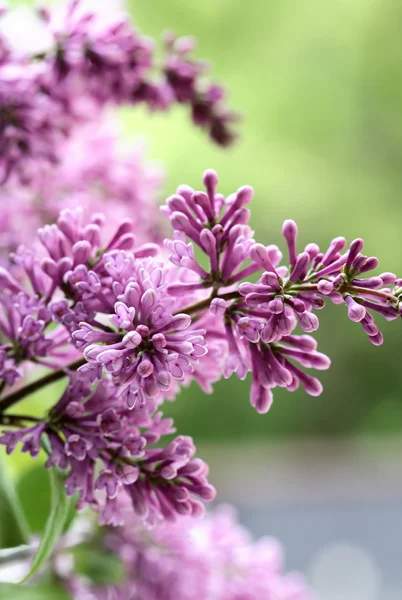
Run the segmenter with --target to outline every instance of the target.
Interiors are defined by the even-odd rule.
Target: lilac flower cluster
[[[169,218],[174,230],[174,238],[166,241],[172,263],[196,275],[199,282],[175,283],[168,288],[172,294],[181,298],[191,291],[211,290],[203,306],[220,317],[228,352],[223,374],[226,378],[235,372],[242,380],[251,370],[252,378],[250,401],[259,413],[268,412],[272,402],[272,389],[277,386],[293,391],[301,384],[310,395],[319,395],[323,388],[316,378],[305,372],[303,368],[327,369],[331,363],[328,358],[317,351],[316,341],[309,335],[293,335],[296,325],[305,333],[313,333],[320,323],[314,311],[324,308],[327,298],[336,304],[346,304],[349,319],[360,323],[374,345],[380,345],[384,341],[371,313],[379,313],[389,321],[400,317],[401,280],[391,273],[384,273],[375,277],[360,277],[378,266],[378,259],[362,254],[363,240],[355,240],[345,253],[346,240],[341,237],[334,239],[323,253],[315,243],[308,244],[302,253],[296,250],[297,226],[293,221],[284,221],[283,232],[288,248],[289,263],[281,266],[282,254],[277,246],[256,243],[249,225],[250,212],[247,206],[253,198],[252,188],[245,186],[226,198],[217,192],[217,174],[207,170],[203,179],[206,191],[196,191],[186,186],[179,187],[176,194],[168,198],[162,211]],[[208,272],[195,257],[194,244],[208,257],[210,267]],[[243,281],[257,272],[263,272],[256,283]]]
[[[157,409],[166,399],[173,400],[182,385],[195,381],[208,393],[214,381],[235,374],[242,379],[251,371],[250,403],[260,414],[270,410],[273,389],[277,386],[293,391],[301,384],[309,395],[321,394],[322,384],[305,370],[329,368],[330,362],[311,335],[319,326],[315,311],[324,307],[327,299],[345,306],[350,319],[360,323],[374,345],[383,343],[372,314],[379,313],[389,320],[399,317],[402,281],[390,273],[365,277],[379,262],[362,254],[363,242],[356,239],[345,252],[346,239],[337,237],[323,253],[312,243],[299,253],[296,246],[297,226],[289,220],[282,227],[289,254],[288,264],[280,266],[282,255],[278,248],[257,243],[248,224],[253,190],[246,185],[226,198],[217,192],[217,173],[208,170],[204,175],[205,193],[181,185],[162,209],[174,228],[173,237],[164,241],[169,255],[155,242],[136,244],[131,220],[124,219],[110,236],[104,230],[104,218],[98,212],[86,221],[82,209],[62,210],[56,224],[46,225],[37,231],[41,246],[19,247],[11,257],[12,269],[0,268],[0,421],[11,428],[0,439],[10,453],[21,441],[23,450],[36,457],[44,436],[51,443],[48,464],[68,469],[67,493],[80,493],[79,506],[98,506],[104,523],[120,524],[116,498],[128,493],[136,512],[151,522],[181,514],[198,514],[201,508],[196,498],[211,500],[215,493],[206,481],[207,467],[193,457],[195,450],[189,438],[178,437],[163,449],[147,448],[172,431],[170,421],[161,419]],[[7,411],[28,393],[69,374],[71,381],[62,397],[43,419],[20,417]],[[51,368],[51,373],[26,388],[12,389],[31,364]],[[208,258],[208,266],[195,250],[195,245]],[[246,281],[252,274],[258,277],[256,284]],[[105,489],[102,502],[96,494]]]
[[[83,577],[61,571],[69,589],[77,600],[105,600],[112,597],[118,600],[191,600],[198,597],[208,600],[313,600],[313,594],[300,574],[284,572],[282,548],[275,539],[266,537],[253,542],[248,534],[238,523],[234,512],[229,506],[221,506],[213,513],[201,519],[183,519],[152,531],[146,530],[132,516],[125,526],[104,532],[102,539],[104,548],[120,558],[124,568],[122,582],[114,586],[96,586]]]
[[[44,420],[33,425],[4,433],[0,440],[10,454],[20,442],[23,452],[28,452],[34,459],[40,452],[42,436],[46,435],[50,446],[47,467],[55,465],[62,469],[67,469],[66,490],[69,497],[78,494],[77,508],[89,505],[101,511],[100,524],[122,525],[122,512],[119,508],[118,499],[125,495],[129,497],[136,514],[150,525],[163,518],[171,520],[177,515],[201,515],[204,507],[196,498],[211,501],[215,496],[215,489],[206,482],[207,466],[201,460],[193,458],[195,451],[191,438],[179,435],[164,447],[152,448],[162,437],[174,432],[171,419],[163,419],[161,411],[157,413],[155,403],[136,410],[129,410],[116,393],[116,388],[110,381],[104,380],[93,390],[76,374],[72,374],[70,382],[63,394]]]
[[[195,499],[213,500],[214,490],[206,482],[207,466],[193,457],[195,449],[190,438],[178,437],[162,449],[147,448],[174,431],[170,420],[162,420],[157,408],[164,398],[173,399],[180,385],[196,380],[208,391],[212,382],[220,377],[219,341],[210,339],[211,354],[207,355],[206,327],[213,329],[214,315],[206,315],[193,324],[191,316],[177,311],[177,300],[168,294],[169,283],[179,276],[162,255],[157,257],[158,247],[154,242],[135,247],[131,221],[123,220],[107,244],[102,244],[102,216],[96,213],[87,224],[80,209],[62,211],[56,225],[45,225],[38,233],[43,250],[20,247],[12,257],[14,273],[0,267],[0,296],[0,390],[13,386],[30,364],[42,365],[63,376],[69,364],[72,380],[61,398],[43,420],[2,414],[19,398],[19,390],[0,399],[3,423],[18,429],[5,431],[0,440],[10,453],[22,442],[22,451],[37,457],[44,435],[50,442],[50,452],[47,465],[70,469],[66,484],[68,494],[80,493],[79,506],[100,506],[102,523],[120,523],[114,500],[121,492],[130,494],[135,511],[150,523],[162,518],[172,519],[176,514],[200,514],[201,506]],[[97,501],[95,490],[106,490],[105,501]],[[102,463],[101,473],[95,477],[98,463]],[[33,420],[35,425],[26,427],[25,422]]]
[[[39,9],[37,22],[29,34],[35,40],[46,40],[40,52],[27,50],[20,36],[11,37],[12,11],[2,11],[0,18],[0,177],[3,182],[14,174],[24,183],[30,182],[40,164],[56,164],[62,156],[62,139],[72,134],[76,126],[89,122],[107,106],[124,104],[135,105],[141,103],[153,110],[166,110],[176,102],[190,106],[193,123],[204,128],[212,140],[221,145],[227,145],[235,138],[230,128],[235,116],[224,107],[224,93],[221,87],[204,82],[205,64],[192,59],[187,38],[175,38],[170,34],[166,39],[166,55],[161,65],[156,63],[153,43],[134,28],[127,15],[109,9],[109,18],[102,18],[102,11],[92,12],[84,0],[69,0],[65,6],[51,10]],[[108,9],[115,7],[112,1]]]
[[[45,301],[37,295],[28,295],[16,281],[7,277],[6,273],[0,271],[0,280],[4,285],[5,289],[1,292],[0,307],[4,318],[0,326],[1,331],[4,342],[0,347],[1,380],[5,385],[12,386],[22,374],[17,365],[26,361],[30,361],[54,368],[61,366],[74,357],[74,349],[72,353],[68,346],[69,335],[67,331],[59,330],[49,330],[49,326],[52,320],[52,315]],[[50,355],[54,358],[50,363],[47,358]]]

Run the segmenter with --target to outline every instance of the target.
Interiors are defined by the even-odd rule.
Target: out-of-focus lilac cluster
[[[138,141],[129,149],[120,147],[117,123],[100,118],[75,128],[71,136],[61,142],[60,159],[56,165],[51,166],[44,164],[37,165],[37,169],[28,186],[22,184],[14,177],[10,177],[0,188],[0,264],[7,264],[9,251],[15,251],[20,243],[33,243],[37,236],[37,230],[45,223],[53,222],[63,208],[83,207],[86,217],[101,210],[106,214],[106,230],[111,234],[116,226],[122,219],[129,217],[135,224],[137,240],[161,239],[162,231],[157,206],[157,200],[163,179],[162,168],[146,160],[144,144]]]
[[[66,584],[76,600],[104,600],[111,598],[119,600],[191,600],[198,597],[207,600],[313,600],[314,596],[302,577],[295,573],[285,573],[282,549],[274,538],[261,538],[254,543],[247,532],[238,524],[235,513],[230,507],[222,506],[202,519],[183,519],[151,531],[144,529],[138,521],[129,518],[125,527],[105,531],[103,537],[103,548],[119,557],[123,566],[122,582],[114,586],[98,586],[89,583],[87,579],[64,573]]]
[[[175,103],[185,104],[190,107],[193,123],[205,129],[213,141],[225,147],[235,138],[230,126],[236,117],[225,108],[223,88],[205,80],[206,64],[191,58],[192,45],[188,38],[178,38],[168,33],[164,42],[165,53],[161,61],[156,62],[154,43],[135,29],[126,14],[117,10],[115,1],[107,2],[107,17],[102,16],[102,6],[92,11],[87,0],[69,0],[65,6],[39,10],[37,20],[26,33],[32,38],[32,52],[13,22],[19,18],[3,7],[0,18],[0,178],[3,182],[13,175],[26,184],[33,178],[40,164],[56,164],[63,156],[63,139],[71,135],[77,125],[89,122],[106,107],[125,104],[132,105],[144,104],[152,110],[166,110]]]

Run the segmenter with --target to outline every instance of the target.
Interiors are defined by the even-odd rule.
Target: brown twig
[[[62,379],[68,375],[68,371],[75,371],[86,362],[82,357],[80,359],[72,363],[65,368],[61,369],[48,374],[6,396],[0,400],[0,414],[24,398],[45,387]]]

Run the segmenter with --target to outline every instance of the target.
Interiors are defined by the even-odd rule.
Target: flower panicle
[[[18,444],[22,444],[21,451],[36,458],[40,452],[43,435],[48,438],[49,454],[46,464],[48,468],[54,465],[67,470],[66,493],[70,496],[78,494],[78,509],[89,505],[99,511],[101,525],[122,525],[120,506],[122,496],[130,499],[134,511],[139,518],[153,525],[164,519],[173,520],[180,515],[200,515],[204,509],[201,501],[212,501],[215,496],[215,490],[207,481],[208,467],[200,459],[194,458],[195,448],[191,438],[179,435],[163,447],[152,448],[165,437],[175,432],[171,419],[165,419],[153,401],[136,410],[129,410],[111,381],[103,380],[93,391],[79,374],[73,374],[64,393],[45,419],[32,426],[5,431],[0,439],[8,454],[12,453]]]
[[[221,330],[226,339],[228,355],[223,374],[225,378],[235,373],[242,379],[252,371],[251,404],[260,412],[268,412],[272,402],[272,389],[278,385],[292,391],[301,384],[309,395],[318,395],[323,391],[319,380],[305,372],[304,368],[327,369],[331,363],[326,356],[317,352],[314,339],[308,335],[298,335],[293,332],[298,327],[306,334],[312,334],[320,327],[316,311],[324,308],[327,300],[345,305],[349,319],[360,324],[373,345],[382,345],[383,337],[372,315],[380,314],[387,320],[397,319],[401,313],[401,281],[393,274],[388,272],[372,276],[370,272],[377,268],[379,259],[362,254],[364,244],[362,239],[353,240],[348,249],[345,237],[336,237],[323,252],[316,243],[310,243],[300,252],[297,247],[298,227],[293,220],[285,220],[282,230],[288,253],[288,262],[283,263],[281,250],[275,245],[265,245],[255,241],[248,223],[250,215],[249,205],[253,197],[252,187],[244,186],[226,198],[217,191],[218,175],[209,169],[203,176],[205,191],[197,191],[187,186],[180,186],[175,194],[168,198],[162,210],[174,229],[173,237],[165,241],[171,263],[190,272],[197,278],[185,283],[175,283],[167,289],[176,298],[195,291],[204,294],[206,308],[221,318]],[[256,282],[247,281],[249,276],[260,274]],[[200,256],[199,250],[208,259],[208,267]]]
[[[105,217],[97,212],[87,219],[81,209],[62,209],[56,223],[43,226],[38,232],[39,244],[28,247],[20,246],[12,256],[11,268],[0,267],[0,419],[7,427],[0,441],[11,453],[20,441],[23,451],[37,457],[43,434],[49,438],[51,451],[47,465],[68,469],[67,493],[80,495],[79,506],[92,505],[99,508],[103,524],[118,524],[117,496],[123,492],[129,495],[136,512],[149,522],[202,512],[201,500],[212,500],[215,492],[207,482],[207,467],[194,458],[195,447],[189,437],[178,436],[162,448],[154,448],[162,436],[172,433],[172,422],[161,417],[159,408],[165,400],[173,400],[182,387],[195,381],[208,393],[215,381],[235,375],[243,379],[251,372],[250,403],[259,413],[266,413],[272,405],[274,388],[281,387],[293,392],[300,386],[313,397],[322,394],[322,382],[311,372],[329,369],[330,359],[318,350],[314,334],[320,324],[316,313],[330,301],[344,306],[349,319],[360,324],[374,346],[383,342],[373,314],[392,321],[401,315],[402,280],[391,273],[372,274],[379,261],[362,253],[364,241],[357,239],[347,247],[345,238],[335,238],[324,252],[313,242],[300,251],[297,246],[297,225],[287,220],[282,228],[289,254],[285,262],[278,247],[257,242],[249,225],[253,189],[245,185],[226,198],[217,190],[218,176],[210,169],[203,176],[205,192],[181,185],[162,210],[174,227],[173,238],[165,240],[165,248],[154,242],[137,244],[133,221],[123,218],[112,232],[105,228]],[[24,395],[24,389],[12,391],[29,368],[39,365],[51,370],[56,380],[68,374],[72,380],[47,417],[27,424],[16,416],[9,418],[7,410]]]

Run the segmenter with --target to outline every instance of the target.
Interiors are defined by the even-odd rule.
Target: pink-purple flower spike
[[[8,429],[0,440],[11,453],[20,441],[24,452],[37,456],[42,436],[47,436],[51,447],[48,464],[70,469],[66,483],[68,494],[80,493],[79,505],[98,505],[103,523],[119,524],[115,507],[119,493],[130,495],[135,512],[150,521],[201,512],[200,499],[211,501],[215,493],[206,481],[207,467],[193,459],[195,449],[190,438],[178,437],[163,450],[147,449],[171,430],[171,423],[156,412],[165,399],[174,399],[181,386],[195,380],[207,392],[214,381],[235,374],[243,380],[251,372],[250,403],[259,413],[266,413],[272,405],[274,389],[278,386],[294,392],[300,385],[312,397],[322,393],[322,383],[308,371],[325,370],[331,365],[328,357],[318,351],[313,334],[320,325],[316,313],[328,300],[344,305],[349,318],[360,325],[375,346],[384,341],[372,315],[377,313],[392,321],[400,315],[401,280],[391,273],[369,276],[379,261],[362,254],[363,240],[355,240],[345,252],[345,238],[335,238],[323,253],[313,242],[300,252],[297,247],[297,225],[286,220],[283,230],[290,258],[283,263],[279,248],[254,241],[249,222],[253,189],[245,185],[226,198],[217,190],[218,176],[209,169],[203,177],[206,192],[181,185],[162,209],[175,229],[173,236],[164,242],[169,254],[156,243],[136,243],[134,223],[124,218],[113,232],[105,231],[105,219],[99,212],[86,220],[82,210],[62,210],[56,224],[47,225],[37,231],[41,246],[19,247],[12,257],[12,270],[0,267],[0,328],[1,332],[0,361],[1,390],[0,411],[15,404],[20,392],[6,391],[22,378],[26,364],[41,364],[62,376],[65,369],[70,369],[71,384],[46,418],[30,426],[16,416],[7,422],[18,427],[14,433]],[[102,463],[102,471],[95,476],[97,463]],[[257,275],[257,282],[246,281],[250,275]]]
[[[176,194],[168,199],[162,211],[170,220],[175,230],[173,238],[165,241],[173,264],[192,271],[198,281],[170,288],[172,293],[183,295],[188,291],[209,290],[210,311],[222,316],[228,352],[223,374],[227,377],[234,373],[243,379],[248,371],[252,372],[251,404],[260,412],[266,412],[272,404],[272,389],[278,385],[292,391],[301,384],[310,395],[319,395],[322,390],[320,382],[293,363],[297,361],[304,368],[327,369],[331,363],[325,356],[316,352],[315,344],[306,348],[306,336],[292,335],[297,325],[306,333],[314,333],[320,324],[314,311],[324,307],[326,297],[336,303],[345,303],[350,320],[360,323],[374,345],[382,344],[382,336],[374,322],[371,311],[378,312],[390,321],[398,317],[400,301],[394,275],[390,273],[374,277],[359,277],[377,266],[377,259],[362,256],[363,240],[357,240],[342,254],[347,242],[343,237],[335,238],[325,252],[321,252],[317,244],[311,243],[300,253],[297,249],[297,224],[291,220],[284,221],[283,232],[288,249],[289,263],[281,266],[282,255],[277,247],[256,243],[248,223],[250,212],[245,206],[252,200],[253,190],[246,186],[226,198],[217,192],[218,175],[209,169],[204,176],[205,193],[193,190],[186,186],[179,187]],[[194,244],[207,255],[210,266],[209,272],[195,258]],[[303,337],[303,352],[288,350],[287,339],[297,348],[299,337]],[[261,275],[255,284],[243,280],[260,270]]]

